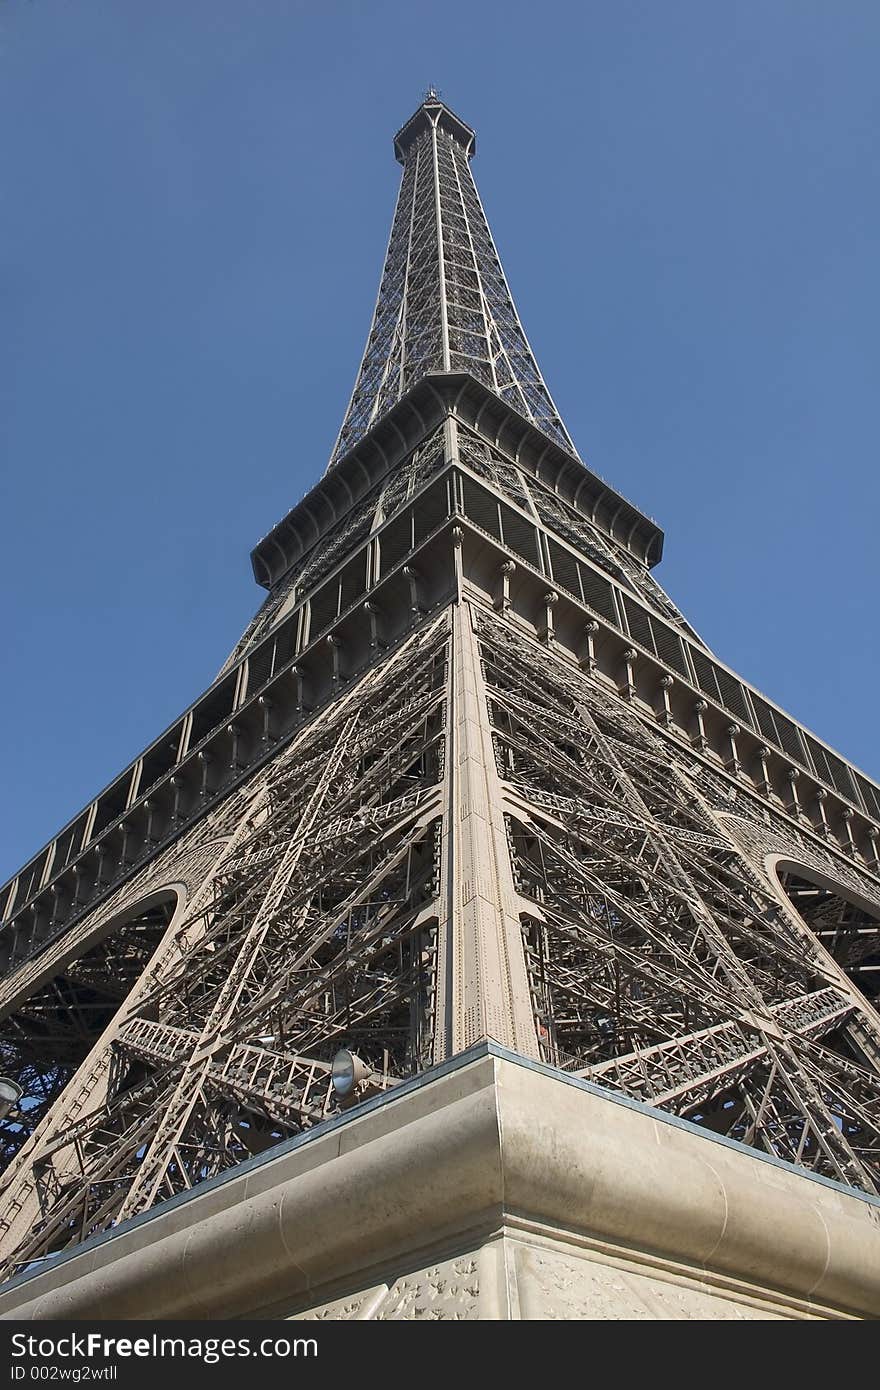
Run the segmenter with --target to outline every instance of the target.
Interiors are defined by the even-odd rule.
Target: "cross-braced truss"
[[[508,822],[531,982],[543,1052],[548,1061],[831,1177],[875,1192],[880,1184],[880,1079],[863,1042],[866,1026],[877,1038],[876,1018],[856,1001],[839,974],[743,856],[689,776],[686,762],[619,698],[553,664],[539,665],[503,625],[483,623],[482,646],[498,768],[507,790]]]
[[[142,910],[36,990],[8,1020],[0,1033],[0,1065],[4,1075],[14,1077],[25,1093],[12,1123],[0,1127],[0,1166],[5,1169],[56,1102],[97,1038],[102,1034],[141,977],[149,961],[163,937],[171,917],[171,902],[166,900]]]
[[[209,879],[169,935],[109,1033],[103,1053],[80,1082],[101,1099],[71,1126],[61,1111],[41,1129],[35,1161],[40,1217],[15,1258],[22,1264],[120,1221],[241,1161],[244,1157],[322,1120],[331,1108],[330,1059],[344,1042],[389,1082],[409,1076],[431,1062],[435,997],[437,888],[447,637],[443,621],[421,632],[359,688],[314,723],[252,788],[240,807],[239,826]]]

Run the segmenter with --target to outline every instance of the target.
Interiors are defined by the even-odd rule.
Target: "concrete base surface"
[[[722,1291],[669,1271],[647,1273],[645,1267],[601,1261],[592,1253],[562,1241],[519,1239],[505,1233],[472,1251],[400,1277],[290,1315],[293,1320],[512,1320],[740,1320],[822,1316],[816,1313],[761,1298],[757,1291]]]
[[[486,1043],[299,1140],[294,1140],[6,1286],[0,1294],[0,1317],[7,1319],[102,1319],[609,1320],[848,1319],[880,1316],[880,1203],[536,1064]]]

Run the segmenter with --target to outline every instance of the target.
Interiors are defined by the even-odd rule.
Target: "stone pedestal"
[[[485,1043],[302,1138],[288,1143],[7,1286],[0,1296],[2,1318],[69,1319],[256,1318],[281,1319],[702,1319],[865,1318],[880,1315],[880,1203],[659,1113]]]

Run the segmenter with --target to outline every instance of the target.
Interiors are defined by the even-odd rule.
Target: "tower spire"
[[[431,85],[418,109],[394,137],[394,154],[404,169],[374,316],[355,386],[331,459],[333,466],[420,378],[433,373],[467,373],[485,384],[518,412],[576,457],[576,452],[543,379],[514,304],[470,168],[476,145],[475,132],[451,110]]]

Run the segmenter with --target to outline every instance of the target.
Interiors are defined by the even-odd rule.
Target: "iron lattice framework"
[[[546,387],[520,322],[470,169],[476,135],[430,92],[419,110],[395,137],[395,152],[404,169],[373,322],[351,400],[330,463],[342,457],[407,390],[413,382],[429,373],[466,371],[492,388],[499,396],[574,454],[574,447]]]
[[[269,596],[211,688],[4,889],[1,1067],[24,1087],[23,1105],[0,1126],[6,1172],[0,1222],[7,1275],[104,1230],[337,1113],[330,1063],[340,1046],[356,1051],[386,1088],[489,1036],[523,1054],[862,1191],[880,1192],[880,1020],[872,1004],[880,982],[880,789],[709,654],[649,572],[661,549],[657,528],[578,462],[526,345],[469,172],[474,136],[432,93],[394,143],[405,169],[374,326],[330,471],[253,554]]]

